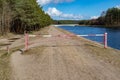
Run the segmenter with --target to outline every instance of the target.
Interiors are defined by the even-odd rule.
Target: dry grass
[[[31,54],[38,55],[36,54],[40,55],[40,53],[42,53],[44,51],[45,47],[39,46],[41,47],[35,47],[31,49],[30,48],[27,52],[26,50],[23,55],[33,55]]]
[[[7,52],[4,50],[0,50],[0,57],[5,53]]]
[[[0,43],[0,46],[4,46],[11,45],[11,43]]]
[[[10,80],[11,78],[11,72],[10,63],[9,60],[10,56],[9,53],[8,55],[6,51],[0,51],[0,80]]]
[[[48,33],[49,27],[43,27],[45,28],[41,28],[41,30],[33,32],[32,34],[39,35],[46,35],[50,33]]]
[[[12,33],[7,33],[6,35],[0,36],[0,39],[7,38],[7,39],[12,38],[16,36],[20,37],[19,36],[21,35],[17,35]]]
[[[12,76],[11,75],[12,73],[10,63],[10,55],[14,52],[23,47],[24,46],[20,46],[15,48],[10,49],[10,53],[8,55],[7,51],[3,50],[0,50],[0,80],[12,80]]]
[[[7,39],[10,40],[17,40],[21,38],[9,38],[11,39]]]
[[[20,46],[10,49],[10,54],[7,53],[7,51],[3,50],[0,51],[0,80],[12,80],[11,72],[12,74],[10,63],[10,55],[14,52],[19,50],[25,46],[23,45],[21,46]],[[44,47],[36,47],[38,48],[33,48],[23,54],[24,55],[29,55],[34,54],[37,55],[35,54],[39,55],[40,55],[40,54],[44,49]],[[13,38],[17,35],[11,34],[7,34],[9,35],[1,36],[0,39],[6,38],[10,41],[8,42],[13,42],[19,39],[20,38],[15,37],[17,38]],[[46,34],[48,34],[49,27],[46,27],[40,30],[41,31],[33,32],[33,33],[37,35]],[[0,43],[0,47],[6,46],[7,45],[11,45],[8,43]],[[36,38],[32,40],[38,39]]]
[[[119,68],[120,68],[120,51],[118,50],[117,50],[110,48],[107,49],[99,47],[88,45],[86,45],[87,49],[88,47],[91,54],[96,56],[98,58],[104,60],[104,61],[113,65]]]

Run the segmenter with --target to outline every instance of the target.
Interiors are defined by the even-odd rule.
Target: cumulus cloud
[[[92,16],[91,19],[96,19],[100,16]]]
[[[72,2],[74,0],[37,0],[38,3],[42,5],[45,5],[51,3],[57,3],[68,2]]]
[[[42,5],[44,5],[49,3],[53,0],[37,0],[38,3]]]
[[[45,12],[47,13],[51,16],[58,16],[62,15],[62,12],[53,7],[54,8],[48,8],[48,11]]]
[[[58,17],[62,19],[71,19],[78,20],[84,17],[80,16],[82,15],[69,14],[63,13],[63,12],[59,10],[54,7],[52,8],[47,8],[49,9],[45,12],[47,13],[52,17]]]
[[[120,5],[115,5],[117,6],[115,7],[120,9]]]

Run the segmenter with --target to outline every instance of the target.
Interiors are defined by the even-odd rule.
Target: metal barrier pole
[[[9,55],[10,51],[9,46],[7,46],[7,52]]]
[[[104,33],[104,48],[107,48],[107,33]]]
[[[27,33],[25,33],[25,50],[28,50],[28,38],[29,38]]]

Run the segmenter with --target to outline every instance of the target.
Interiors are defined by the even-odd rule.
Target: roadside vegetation
[[[0,49],[0,80],[10,80],[12,78],[11,75],[11,71],[9,58],[11,58],[9,56],[11,55],[7,54],[7,52],[2,50],[2,52]]]
[[[4,35],[10,32],[22,34],[20,33],[24,33],[25,30],[30,31],[35,31],[41,29],[43,27],[50,25],[52,22],[52,20],[50,16],[41,9],[43,8],[39,5],[38,4],[36,1],[37,0],[0,0],[0,35]]]

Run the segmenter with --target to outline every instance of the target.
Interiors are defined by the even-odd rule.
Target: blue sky
[[[70,19],[75,20],[87,19],[96,18],[101,15],[102,11],[106,11],[109,8],[115,7],[119,7],[120,9],[120,0],[38,0],[39,4],[43,6],[43,10],[50,15],[53,19],[57,19],[57,20],[61,19],[64,20],[62,19],[68,20],[66,19],[72,20]]]

